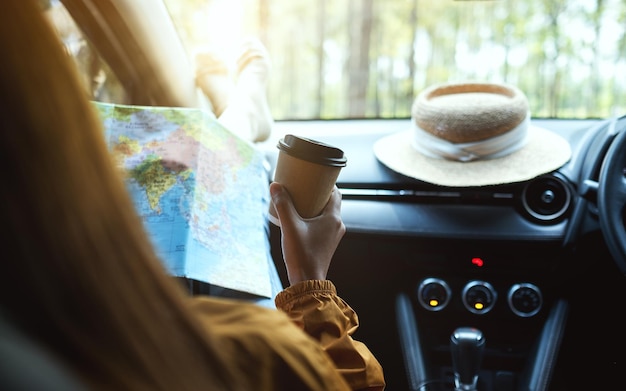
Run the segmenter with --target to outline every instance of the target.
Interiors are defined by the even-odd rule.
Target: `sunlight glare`
[[[213,0],[208,4],[204,22],[206,42],[212,49],[220,51],[230,58],[236,57],[239,51],[239,46],[242,39],[242,23],[244,11],[242,1],[238,0]]]

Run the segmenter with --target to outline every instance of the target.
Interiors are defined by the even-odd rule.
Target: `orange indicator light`
[[[477,257],[473,257],[471,261],[473,265],[478,266],[476,267],[481,267],[484,265],[484,261],[481,258]]]
[[[434,299],[431,299],[429,302],[429,303],[431,306],[432,307],[437,307],[439,304],[438,300]]]
[[[482,310],[484,307],[483,303],[478,302],[474,304],[475,309],[480,310]]]

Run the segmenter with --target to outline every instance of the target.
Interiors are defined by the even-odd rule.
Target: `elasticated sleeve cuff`
[[[305,280],[289,287],[282,291],[276,296],[275,301],[277,308],[286,309],[285,307],[290,307],[294,301],[297,301],[305,295],[328,295],[335,296],[337,293],[336,288],[330,280]]]

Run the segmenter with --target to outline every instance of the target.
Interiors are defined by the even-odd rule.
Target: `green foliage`
[[[271,54],[274,65],[269,93],[273,114],[276,119],[303,119],[359,117],[409,117],[412,100],[421,90],[435,83],[473,80],[491,82],[504,82],[516,85],[526,93],[530,102],[533,116],[569,118],[607,117],[626,113],[626,3],[622,0],[527,0],[523,1],[373,0],[373,18],[353,29],[359,18],[357,10],[367,0],[322,0],[310,1],[276,0],[165,0],[188,47],[198,47],[215,38],[198,35],[201,14],[209,15],[216,4],[238,4],[242,11],[242,34],[255,34],[262,38]],[[349,58],[367,49],[369,64],[364,65]],[[368,36],[370,40],[367,48],[354,48]],[[363,108],[359,113],[349,112],[351,106]],[[364,83],[366,88],[360,89],[350,83]],[[353,76],[368,75],[364,82]],[[364,104],[349,105],[356,100]]]

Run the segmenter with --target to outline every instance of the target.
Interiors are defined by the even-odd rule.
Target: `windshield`
[[[410,118],[412,102],[420,92],[432,85],[451,82],[491,82],[513,84],[527,95],[532,117],[569,119],[606,118],[626,114],[626,0],[473,0],[333,0],[300,1],[286,0],[189,0],[112,1],[134,10],[134,14],[117,18],[109,13],[92,12],[93,18],[82,23],[95,23],[101,33],[97,49],[109,49],[102,57],[86,51],[87,45],[60,10],[60,1],[80,10],[84,3],[79,0],[42,0],[57,25],[69,52],[78,60],[95,100],[164,105],[183,105],[192,100],[189,89],[184,90],[187,75],[181,75],[181,56],[189,64],[195,64],[196,55],[205,52],[220,53],[225,58],[235,58],[240,42],[248,36],[256,36],[266,45],[272,60],[272,70],[267,93],[275,120],[351,119],[360,118]],[[155,99],[147,89],[156,80],[146,69],[161,73],[161,87],[176,99]],[[93,67],[95,56],[114,62],[114,73],[105,65]],[[173,21],[170,36],[159,11],[161,5],[165,16]],[[120,24],[130,31],[137,30],[132,41],[115,25]],[[110,44],[111,35],[118,40]]]
[[[626,113],[626,3],[622,0],[429,1],[417,0],[337,0],[333,1],[253,0],[165,0],[190,56],[209,47],[231,50],[244,35],[260,36],[274,60],[269,96],[275,119],[397,118],[409,117],[413,98],[424,88],[437,83],[468,80],[512,83],[526,93],[534,117],[553,118],[602,118]]]

